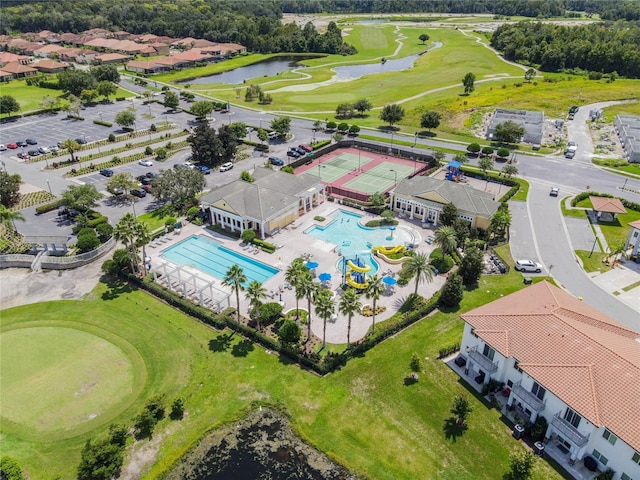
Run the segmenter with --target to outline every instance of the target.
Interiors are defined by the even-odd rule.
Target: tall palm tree
[[[376,311],[377,301],[384,292],[386,288],[381,278],[377,274],[369,277],[369,281],[365,290],[365,296],[373,301],[372,312],[373,310],[372,323],[372,334],[374,333],[375,327]]]
[[[359,299],[358,295],[354,289],[348,289],[343,295],[338,307],[341,313],[348,316],[347,346],[348,349],[350,346],[350,337],[351,323],[353,314],[360,311],[362,307],[362,304]]]
[[[136,220],[132,213],[126,213],[115,226],[113,232],[114,238],[124,244],[128,254],[130,263],[131,273],[136,273],[137,257],[135,243],[137,224]]]
[[[262,300],[266,298],[266,290],[260,282],[254,280],[249,283],[246,290],[245,297],[250,302],[251,310],[254,314],[257,322],[257,326],[258,330],[261,330],[260,321],[259,308],[262,303]]]
[[[67,139],[61,142],[61,148],[66,149],[69,153],[71,157],[71,162],[75,162],[74,152],[75,152],[79,150],[81,146],[80,145],[77,141],[71,139]]]
[[[306,267],[302,258],[296,258],[287,269],[285,273],[285,280],[291,284],[295,288],[296,306],[296,320],[300,319],[299,318],[299,299],[304,296],[299,289],[299,283],[302,276],[308,273],[308,269]]]
[[[298,286],[297,287],[302,295],[307,298],[308,306],[308,314],[307,318],[308,326],[308,330],[307,341],[311,340],[311,302],[315,297],[320,287],[319,283],[315,282],[311,274],[308,270],[306,274],[301,276],[298,282]]]
[[[25,218],[20,212],[16,211],[15,212],[10,210],[4,205],[0,205],[0,220],[4,223],[8,223],[10,222],[13,227],[13,231],[17,230],[15,226],[15,220],[25,221]]]
[[[322,348],[326,347],[326,327],[327,321],[331,316],[334,312],[335,305],[334,301],[331,297],[330,291],[326,289],[319,289],[319,290],[315,297],[315,306],[316,314],[322,318],[324,323],[323,326],[323,339]]]
[[[151,239],[151,235],[149,227],[147,224],[136,219],[134,227],[135,243],[136,250],[135,254],[136,264],[137,266],[137,248],[142,247],[143,270],[145,275],[147,274],[147,270],[145,258],[146,258],[146,251],[145,246]]]
[[[415,276],[415,288],[414,295],[417,295],[418,287],[423,280],[429,283],[433,280],[433,266],[429,263],[429,259],[425,253],[419,252],[414,255],[415,256],[410,257],[406,264],[411,276]]]
[[[454,252],[457,247],[457,238],[455,229],[451,226],[442,226],[435,231],[435,243],[441,248],[442,252],[443,260],[445,255]]]
[[[244,290],[243,284],[248,280],[243,270],[240,266],[236,265],[232,265],[228,270],[223,280],[222,284],[229,287],[234,291],[236,295],[237,305],[237,321],[239,327],[240,325],[240,299],[239,292]]]

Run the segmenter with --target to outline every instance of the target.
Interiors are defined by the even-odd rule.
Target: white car
[[[143,166],[150,167],[152,167],[153,166],[153,162],[151,160],[145,159],[140,159],[138,163]]]
[[[233,163],[231,162],[225,162],[227,163],[222,164],[219,170],[221,172],[225,172],[232,169],[233,167]]]
[[[6,151],[7,149],[7,148],[4,144],[0,144],[0,151]]]
[[[525,272],[531,272],[540,273],[542,270],[542,265],[536,262],[526,259],[521,259],[516,261],[515,268],[516,271]]]

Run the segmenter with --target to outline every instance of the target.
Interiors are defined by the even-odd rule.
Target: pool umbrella
[[[314,269],[318,267],[320,265],[316,262],[310,261],[311,262],[307,262],[305,266],[306,266],[307,269]]]
[[[318,277],[320,281],[324,281],[323,282],[332,280],[331,279],[331,274],[327,273],[321,273]]]
[[[396,284],[397,282],[397,280],[395,278],[386,276],[388,277],[383,277],[383,283],[384,283],[389,286],[392,286]]]

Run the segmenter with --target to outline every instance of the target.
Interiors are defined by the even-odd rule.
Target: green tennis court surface
[[[352,172],[357,172],[359,165],[360,167],[373,160],[366,156],[347,153],[343,153],[335,157],[318,165],[318,174],[321,180],[330,184],[334,182],[338,179]],[[309,173],[316,173],[311,170]]]
[[[370,170],[361,173],[355,178],[343,185],[345,187],[354,190],[370,194],[377,192],[382,192],[393,186],[395,181],[399,181],[414,171],[413,167],[390,162],[382,162]]]

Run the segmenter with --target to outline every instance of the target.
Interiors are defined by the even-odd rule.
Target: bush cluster
[[[99,125],[101,125],[107,127],[112,127],[113,125],[113,123],[105,121],[97,120],[98,119],[94,120],[93,119],[93,123]]]
[[[63,201],[64,200],[61,199],[36,207],[36,214],[41,215],[39,214],[47,213],[54,210],[58,209],[59,207],[63,205]]]
[[[254,238],[252,241],[253,244],[260,246],[262,250],[268,253],[274,253],[276,249],[275,245],[257,238]]]
[[[457,343],[451,346],[439,349],[439,353],[437,358],[440,359],[444,358],[460,350],[460,345],[461,344]]]

